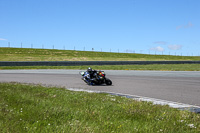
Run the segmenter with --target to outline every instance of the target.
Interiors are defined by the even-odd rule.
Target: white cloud
[[[0,38],[0,41],[6,41],[8,39]]]
[[[185,25],[180,25],[175,28],[178,30],[182,28],[189,28],[193,27],[193,24],[191,22],[187,22],[189,23]]]
[[[159,46],[157,47],[150,48],[150,50],[154,51],[163,52],[164,50],[164,48],[163,48]]]
[[[184,28],[188,28],[193,27],[193,25],[190,21],[187,25],[186,24]]]
[[[179,50],[184,46],[180,45],[175,45],[177,44],[173,45],[168,45],[168,48],[171,50]]]

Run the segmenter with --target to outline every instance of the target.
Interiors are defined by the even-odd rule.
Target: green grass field
[[[37,133],[44,132],[48,133],[55,132],[63,132],[82,133],[86,132],[105,133],[117,132],[124,133],[131,133],[135,132],[142,133],[155,133],[159,132],[172,133],[195,133],[200,132],[200,115],[193,113],[174,109],[167,106],[155,105],[149,102],[141,102],[123,97],[106,94],[102,94],[82,92],[75,92],[67,90],[63,88],[47,87],[32,85],[25,85],[14,83],[0,83],[0,132],[5,133],[20,133],[31,132]]]
[[[171,60],[200,60],[200,57],[196,56],[179,56],[159,55],[152,55],[140,54],[122,53],[118,53],[98,52],[81,51],[65,50],[58,50],[42,49],[38,49],[18,48],[0,48],[0,61],[160,61],[160,60],[164,61]]]

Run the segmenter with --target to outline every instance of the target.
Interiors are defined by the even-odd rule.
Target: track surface
[[[114,85],[110,86],[88,86],[81,80],[81,76],[79,74],[79,70],[0,70],[0,82],[13,82],[32,83],[57,86],[62,87],[83,89],[92,90],[111,92],[135,95],[153,98],[165,100],[187,104],[193,105],[200,106],[200,72],[181,72],[183,71],[178,72],[158,71],[123,71],[105,70],[107,77],[111,79]]]

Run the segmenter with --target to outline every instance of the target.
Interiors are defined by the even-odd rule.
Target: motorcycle
[[[81,71],[81,72],[78,73],[82,76],[82,80],[88,84],[89,85],[101,85],[105,84],[108,85],[112,85],[112,81],[104,76],[106,76],[106,75],[104,71],[96,71],[96,72],[93,77],[95,78],[91,79],[90,77],[90,75],[86,70],[86,72]]]

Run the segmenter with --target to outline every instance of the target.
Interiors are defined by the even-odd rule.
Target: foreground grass
[[[142,102],[136,101],[122,97],[105,94],[101,94],[81,92],[75,92],[60,88],[53,88],[55,87],[48,88],[40,86],[26,85],[11,83],[0,83],[0,132],[72,132],[146,132],[166,132],[177,133],[200,132],[200,116],[197,114],[189,112],[176,110],[167,106],[155,105],[148,102]]]
[[[163,60],[161,61],[174,60],[200,60],[200,57],[196,56],[179,56],[161,55],[151,55],[141,54],[121,53],[117,53],[99,52],[83,51],[63,50],[42,49],[37,49],[19,48],[0,48],[0,61],[156,61]]]
[[[105,65],[99,66],[93,65],[95,66],[90,66],[91,67],[98,70],[150,70],[167,71],[200,71],[200,64],[156,64],[152,65]],[[20,66],[4,67],[0,66],[0,70],[13,69],[73,69],[86,70],[89,66]]]

